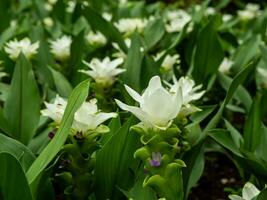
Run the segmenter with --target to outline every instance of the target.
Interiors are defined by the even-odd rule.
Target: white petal
[[[141,101],[142,103],[142,97],[134,90],[128,86],[126,85],[124,85],[126,90],[131,97],[136,101],[140,103]]]
[[[250,200],[252,199],[260,193],[260,192],[252,183],[248,182],[247,182],[244,187],[242,191],[242,195],[245,200]]]
[[[229,196],[230,200],[245,200],[243,198],[237,195],[229,195],[228,198]]]

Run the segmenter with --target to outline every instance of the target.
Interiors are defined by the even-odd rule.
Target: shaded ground
[[[189,196],[189,200],[228,200],[228,192],[226,192],[227,188],[231,188],[234,190],[241,188],[243,185],[243,183],[236,168],[227,157],[221,154],[210,153],[206,155],[206,162],[205,166],[204,173],[197,186],[192,189],[192,193]]]

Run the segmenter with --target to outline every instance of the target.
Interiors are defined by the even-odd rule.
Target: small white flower
[[[213,15],[217,12],[216,11],[213,7],[208,7],[206,10],[206,14],[209,16]]]
[[[223,22],[227,22],[231,20],[233,17],[231,14],[224,14],[222,18]]]
[[[174,118],[176,118],[181,108],[183,100],[181,90],[179,87],[176,92],[170,92],[163,87],[161,83],[161,80],[159,76],[155,76],[151,78],[148,86],[142,95],[140,95],[135,91],[126,85],[125,86],[127,91],[134,100],[138,102],[140,107],[132,106],[125,104],[118,100],[115,100],[119,107],[124,110],[128,111],[135,115],[141,122],[145,127],[153,127],[161,129],[165,129],[170,126]]]
[[[139,32],[140,33],[142,33],[144,29],[147,24],[147,20],[146,20],[139,18],[123,18],[116,22],[115,25],[119,30],[121,32],[126,34],[127,35],[133,33],[135,30]]]
[[[258,195],[259,195],[260,191],[252,184],[253,183],[247,182],[244,187],[242,191],[242,197],[241,197],[237,195],[229,195],[229,198],[232,200],[251,200]]]
[[[259,5],[255,4],[248,3],[250,4],[247,4],[244,10],[238,10],[237,13],[240,19],[240,20],[244,21],[248,21],[253,19],[260,14],[260,9]]]
[[[66,12],[71,13],[73,13],[76,5],[76,2],[71,0],[69,1],[68,1],[67,5]]]
[[[167,71],[168,71],[172,70],[175,64],[180,64],[180,56],[179,54],[169,55],[168,53],[167,57],[166,55],[161,65],[161,67]],[[161,58],[162,54],[163,53],[164,55],[164,52],[162,52],[158,54],[157,54],[155,58],[154,57],[155,61],[157,61]]]
[[[48,0],[48,3],[52,5],[56,4],[57,2],[57,0]]]
[[[197,91],[201,89],[202,85],[195,86],[195,84],[194,80],[193,80],[188,77],[182,77],[177,81],[176,77],[173,77],[173,80],[174,84],[172,85],[170,85],[170,92],[174,92],[177,91],[178,88],[181,88],[182,92],[183,100],[183,105],[187,105],[191,102],[195,100],[197,100],[201,98],[205,92],[206,91]]]
[[[62,36],[62,37],[57,39],[54,41],[50,41],[51,52],[52,52],[56,59],[60,61],[64,61],[68,59],[70,56],[70,48],[72,40],[71,37],[67,36]]]
[[[108,13],[109,12],[104,12],[102,15],[102,17],[108,21],[111,21],[112,17],[112,14]]]
[[[0,80],[4,77],[8,76],[6,75],[8,74],[4,72],[0,72]]]
[[[16,27],[17,25],[17,20],[11,20],[10,23],[11,28],[12,27]]]
[[[177,10],[173,11],[168,11],[166,15],[167,22],[166,24],[166,28],[167,32],[180,32],[188,22],[190,22],[192,18],[191,17],[186,11],[182,10]]]
[[[50,11],[54,10],[53,9],[53,6],[51,4],[47,3],[45,3],[44,6],[45,10]]]
[[[225,57],[219,67],[219,71],[224,74],[228,74],[229,73],[231,68],[233,64],[233,61],[232,61]]]
[[[91,31],[86,35],[86,39],[89,44],[95,46],[103,46],[107,43],[107,39],[106,38],[102,33],[98,32],[94,33],[95,32]]]
[[[86,74],[92,77],[98,84],[104,87],[108,87],[112,85],[114,83],[115,79],[116,76],[124,72],[126,70],[117,67],[123,63],[123,59],[121,58],[119,58],[112,60],[111,61],[109,57],[105,57],[102,61],[96,58],[93,58],[90,63],[83,61],[90,69],[91,70],[80,70],[78,71]]]
[[[257,68],[257,73],[259,74],[259,78],[260,78],[262,83],[262,87],[267,89],[267,69],[263,68]]]
[[[43,22],[46,27],[52,27],[54,23],[52,18],[51,17],[47,17],[43,19]]]
[[[16,39],[13,40],[8,42],[4,48],[5,52],[8,53],[10,58],[14,60],[16,60],[21,52],[22,53],[23,53],[27,59],[31,59],[36,53],[37,55],[37,50],[39,47],[39,42],[31,43],[30,39],[26,37],[19,41]]]
[[[97,100],[93,99],[89,102],[84,102],[74,115],[74,120],[72,125],[72,129],[73,129],[80,132],[85,133],[86,131],[95,130],[100,124],[109,119],[117,116],[117,114],[115,113],[108,113],[100,112],[96,104]],[[44,116],[46,116],[52,119],[59,125],[62,119],[65,108],[66,110],[67,101],[57,95],[56,99],[55,99],[54,103],[49,103],[45,102],[46,108],[40,112]]]
[[[113,57],[126,59],[127,57],[127,56],[123,50],[121,49],[117,43],[112,43],[112,46],[118,51],[112,54]],[[131,39],[127,38],[124,40],[126,46],[128,47],[126,48],[130,48],[131,44]]]

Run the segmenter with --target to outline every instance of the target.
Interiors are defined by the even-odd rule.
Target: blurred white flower
[[[70,56],[70,48],[72,40],[70,36],[65,36],[65,35],[60,38],[59,38],[54,41],[50,41],[50,44],[51,52],[55,57],[56,59],[60,61],[64,61],[68,59]]]
[[[4,72],[0,72],[0,80],[4,77],[8,76],[6,75],[8,74]]]
[[[123,18],[116,22],[115,21],[115,25],[119,30],[119,31],[126,34],[127,35],[133,33],[135,30],[139,32],[140,33],[142,33],[144,29],[147,24],[147,20],[139,18]]]
[[[213,7],[208,7],[206,10],[206,14],[209,16],[213,15],[217,12],[216,11]]]
[[[168,71],[172,70],[175,64],[180,64],[180,56],[179,54],[169,55],[170,54],[166,55],[161,65],[161,67],[167,71]],[[161,55],[165,53],[163,52],[159,53],[155,56],[157,57],[154,57],[155,61],[157,61],[163,56]]]
[[[167,32],[180,32],[187,23],[191,21],[192,18],[191,17],[186,11],[182,10],[177,10],[173,11],[168,11],[166,15],[166,21],[167,19],[166,28]]]
[[[51,17],[47,17],[43,19],[43,22],[46,27],[52,27],[54,23],[52,18]]]
[[[102,17],[108,21],[111,21],[112,17],[112,14],[108,13],[109,12],[104,12],[102,15]]]
[[[245,8],[244,10],[238,10],[237,12],[238,16],[240,19],[240,20],[244,21],[248,21],[253,19],[260,14],[260,8],[258,4],[254,4],[248,3]]]
[[[151,78],[148,86],[142,95],[140,95],[135,91],[126,85],[125,86],[126,90],[133,99],[138,102],[140,107],[130,106],[116,99],[115,101],[121,109],[125,110],[130,112],[138,118],[145,127],[153,127],[161,129],[165,129],[170,126],[174,118],[176,118],[181,108],[183,100],[181,90],[179,87],[175,92],[170,92],[163,87],[161,83],[161,80],[159,76],[155,76]]]
[[[11,28],[12,27],[16,27],[17,25],[17,20],[11,20],[10,23]]]
[[[223,22],[226,22],[230,21],[233,17],[231,14],[224,14],[222,17]]]
[[[31,43],[30,39],[26,37],[19,41],[16,39],[13,40],[8,42],[4,48],[5,52],[8,54],[11,59],[16,60],[21,52],[22,53],[23,53],[27,59],[31,59],[36,53],[37,55],[37,51],[39,47],[39,42]]]
[[[58,2],[56,1],[58,0],[47,0],[49,4],[53,5]]]
[[[50,11],[52,11],[53,7],[51,4],[47,3],[45,3],[44,6],[45,10]]]
[[[242,193],[242,197],[241,197],[237,195],[229,195],[229,198],[232,200],[251,200],[255,198],[253,197],[256,197],[260,192],[252,183],[248,182],[247,182],[243,188]]]
[[[106,38],[102,33],[98,32],[94,33],[93,31],[90,31],[86,36],[85,38],[87,42],[91,45],[96,46],[103,46],[107,43],[107,39]]]
[[[95,130],[100,124],[109,119],[117,116],[117,114],[115,113],[108,113],[100,112],[96,104],[97,100],[93,99],[89,102],[84,102],[74,115],[74,120],[72,125],[72,129],[76,131],[84,133],[87,131],[91,130]],[[64,112],[65,108],[66,110],[67,101],[57,95],[55,100],[54,103],[49,103],[45,102],[46,107],[47,108],[41,111],[42,116],[47,116],[55,121],[57,125],[59,125],[62,119]]]
[[[112,46],[118,51],[112,54],[113,57],[126,59],[127,57],[127,56],[123,50],[121,49],[117,43],[112,43]],[[126,46],[128,47],[126,48],[130,48],[131,44],[131,39],[127,38],[124,40]]]
[[[263,68],[259,68],[258,66],[257,71],[257,72],[261,81],[262,85],[262,87],[267,89],[267,69]]]
[[[201,98],[205,92],[206,91],[197,91],[201,89],[202,85],[195,86],[195,84],[194,80],[193,80],[188,77],[182,77],[177,81],[176,77],[174,75],[173,80],[174,84],[172,85],[168,84],[170,87],[170,92],[175,92],[179,89],[177,88],[181,88],[182,92],[183,100],[183,105],[185,105],[185,106],[192,102],[192,101],[197,100]]]
[[[126,70],[117,67],[123,63],[123,59],[121,58],[119,58],[112,60],[111,61],[109,57],[106,57],[102,60],[100,60],[96,58],[93,58],[90,63],[83,61],[85,65],[86,65],[91,69],[89,70],[80,70],[78,71],[86,74],[92,77],[96,82],[98,84],[102,86],[103,87],[108,87],[112,85],[114,83],[116,76],[124,72]]]
[[[231,68],[233,64],[233,61],[232,61],[226,57],[225,57],[220,65],[218,70],[222,73],[224,74],[228,74],[229,73]]]
[[[66,12],[71,13],[73,13],[76,5],[76,2],[72,0],[71,0],[69,1],[68,1],[67,5]]]

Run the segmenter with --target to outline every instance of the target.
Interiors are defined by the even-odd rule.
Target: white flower
[[[118,51],[112,54],[113,57],[126,59],[127,58],[127,54],[125,54],[125,52],[121,49],[117,43],[112,43],[112,46]],[[130,48],[131,44],[131,39],[127,38],[124,40],[126,46],[128,47],[126,48]]]
[[[234,62],[225,57],[220,65],[218,70],[222,73],[227,74],[230,72],[230,68],[232,67],[233,63]]]
[[[109,119],[117,116],[117,114],[115,113],[108,113],[100,112],[96,104],[97,100],[93,99],[89,102],[84,102],[74,115],[74,120],[71,128],[77,131],[85,133],[87,131],[91,130],[95,130],[100,124]],[[55,121],[58,125],[61,122],[65,108],[66,108],[67,102],[66,100],[58,96],[57,96],[54,102],[55,103],[49,103],[45,102],[46,107],[47,108],[41,111],[41,112],[43,116],[45,116],[49,117]]]
[[[52,27],[54,23],[52,18],[51,17],[47,17],[43,19],[43,22],[46,27]]]
[[[192,18],[191,17],[188,13],[183,10],[176,10],[174,11],[168,11],[166,17],[167,20],[166,27],[167,32],[180,32],[188,22],[190,22]]]
[[[119,30],[121,32],[126,34],[127,35],[133,33],[135,30],[139,32],[140,33],[142,33],[144,29],[147,24],[147,20],[146,20],[139,18],[123,18],[116,22],[115,25]]]
[[[167,71],[168,71],[172,70],[175,64],[180,64],[180,56],[179,54],[169,55],[168,53],[167,57],[166,55],[161,65],[161,67]],[[162,53],[158,53],[154,59],[156,60],[154,61],[158,61],[161,57],[163,53],[164,55],[164,52],[160,52]]]
[[[108,13],[109,12],[104,12],[102,15],[102,17],[108,21],[111,21],[112,17],[112,14]]]
[[[148,86],[142,95],[140,95],[135,91],[126,85],[125,86],[127,91],[133,99],[139,103],[140,107],[132,106],[127,105],[118,100],[115,100],[119,107],[124,110],[129,111],[137,117],[145,127],[153,127],[161,129],[165,129],[170,126],[174,118],[176,118],[181,108],[183,100],[182,99],[182,93],[179,87],[175,92],[170,92],[163,87],[161,83],[161,80],[159,76],[155,76],[151,78]]]
[[[28,59],[32,58],[36,53],[37,55],[37,50],[39,47],[39,42],[31,43],[30,39],[26,37],[19,41],[16,39],[12,40],[14,41],[9,41],[4,48],[7,54],[8,53],[10,58],[14,60],[16,60],[21,52],[22,53],[23,53],[27,59]]]
[[[72,40],[71,37],[67,36],[62,36],[62,37],[57,39],[54,41],[50,41],[51,52],[52,52],[56,59],[60,61],[64,61],[68,59],[70,56],[70,48]]]
[[[95,32],[91,31],[86,35],[86,39],[89,44],[95,46],[103,46],[107,43],[107,39],[106,38],[102,33],[98,32],[94,33]]]
[[[217,12],[216,11],[213,7],[208,7],[206,10],[206,14],[209,16],[213,15]]]
[[[6,75],[8,74],[4,72],[0,72],[0,80],[4,77],[8,76]]]
[[[126,70],[117,67],[123,63],[123,59],[121,58],[119,58],[112,60],[111,61],[109,57],[105,57],[102,61],[96,58],[93,58],[90,63],[83,61],[90,69],[91,70],[80,70],[78,71],[86,74],[90,76],[100,85],[104,87],[108,87],[112,85],[114,83],[115,79],[116,76],[124,72]]]
[[[76,5],[76,2],[72,0],[71,0],[69,1],[68,1],[67,5],[66,12],[71,13],[73,13]]]
[[[229,195],[229,198],[232,200],[251,200],[259,194],[260,192],[252,183],[248,182],[247,182],[244,187],[242,191],[242,197],[241,197],[237,195]]]
[[[52,5],[53,5],[58,2],[57,1],[57,0],[48,0],[48,3]]]
[[[201,89],[202,85],[199,85],[195,87],[195,83],[194,80],[193,80],[188,77],[182,77],[177,81],[176,77],[173,77],[173,81],[174,83],[175,84],[171,85],[170,92],[174,92],[178,90],[178,88],[181,88],[182,92],[183,100],[183,105],[187,105],[191,102],[195,100],[197,100],[201,98],[205,92],[206,91],[202,91],[200,92],[197,90]]]
[[[226,22],[230,21],[233,17],[231,14],[224,14],[222,17],[223,22]]]
[[[254,4],[248,3],[250,4],[247,4],[244,10],[241,10],[237,11],[238,17],[239,15],[240,20],[247,21],[254,19],[259,13],[260,15],[260,9],[259,5],[255,4]]]
[[[262,83],[262,87],[267,89],[267,69],[263,68],[257,68],[257,72],[259,76],[259,78],[260,78]]]
[[[53,9],[53,6],[51,4],[47,3],[45,3],[44,6],[45,10],[50,11],[54,10]]]

